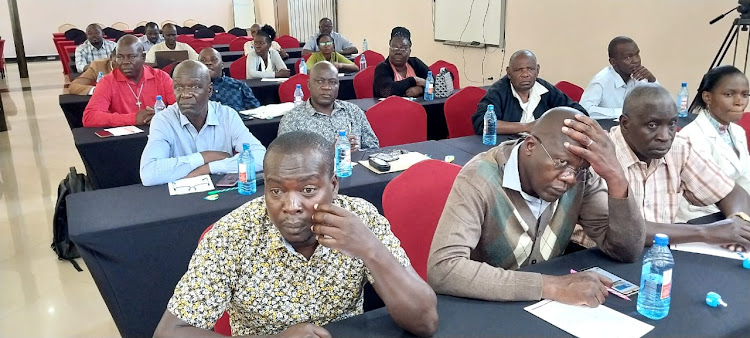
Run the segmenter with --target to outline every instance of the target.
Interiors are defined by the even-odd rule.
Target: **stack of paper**
[[[271,104],[259,107],[254,109],[241,111],[238,113],[260,119],[271,119],[279,116],[283,116],[287,112],[294,108],[294,103],[289,102],[287,103],[275,104]]]
[[[715,245],[703,243],[683,243],[679,244],[671,244],[670,247],[672,250],[703,254],[709,255],[740,260],[744,260],[744,256],[742,254],[730,251],[718,245]]]
[[[109,132],[114,136],[118,136],[129,135],[143,132],[143,130],[135,126],[121,126],[123,127],[108,128],[104,129]]]
[[[645,323],[602,305],[595,308],[580,306],[569,305],[550,300],[544,300],[523,309],[576,337],[641,337],[652,330],[653,326]]]
[[[262,77],[261,82],[280,82],[278,83],[284,82],[289,79],[287,78],[263,78]]]

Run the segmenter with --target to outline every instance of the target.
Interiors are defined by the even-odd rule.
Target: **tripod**
[[[743,34],[747,35],[747,43],[745,49],[745,57],[743,73],[747,73],[748,55],[750,51],[750,31],[747,30],[750,28],[750,19],[737,18],[735,19],[726,36],[709,69],[709,70],[720,65],[731,46],[734,42],[734,52],[732,64],[734,66],[736,62],[739,37],[740,32],[746,32]]]

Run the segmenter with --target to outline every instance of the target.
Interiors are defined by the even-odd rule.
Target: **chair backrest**
[[[170,23],[174,25],[178,25],[177,24],[175,21],[171,20],[165,20],[161,22],[160,27],[163,27],[165,24]]]
[[[391,96],[376,104],[366,111],[366,116],[375,134],[378,138],[381,147],[405,144],[419,142],[427,140],[427,121],[426,112],[423,106],[418,103],[396,96]]]
[[[195,40],[194,36],[191,34],[183,34],[181,35],[177,35],[176,41],[184,43],[189,43],[194,40]]]
[[[130,29],[128,24],[123,22],[116,22],[111,25],[111,27],[120,30],[128,30]]]
[[[228,312],[224,312],[220,318],[215,322],[214,328],[214,332],[218,333],[225,336],[232,336],[231,329]],[[211,230],[214,224],[210,224],[204,231],[200,236],[199,241],[202,240],[206,233]]]
[[[381,54],[377,52],[371,50],[367,50],[362,53],[353,59],[354,64],[359,66],[362,55],[365,55],[365,59],[369,68],[369,66],[374,66],[380,63],[385,60],[385,57]]]
[[[567,81],[561,81],[557,83],[554,86],[564,93],[574,101],[579,102],[582,96],[584,89],[574,84]]]
[[[294,93],[297,84],[300,84],[302,88],[304,96],[304,100],[309,99],[310,93],[308,85],[308,81],[309,77],[307,74],[296,74],[285,81],[279,85],[278,92],[281,103],[290,102],[294,102]]]
[[[215,45],[225,44],[229,44],[232,41],[238,37],[228,33],[217,33],[214,38],[213,43]]]
[[[232,51],[244,51],[244,46],[246,42],[251,41],[252,41],[252,38],[244,37],[236,37],[236,38],[229,42],[229,50]]]
[[[214,45],[210,42],[197,39],[196,39],[189,42],[187,43],[196,51],[194,52],[199,53],[205,48],[210,48]]]
[[[247,57],[243,55],[238,59],[232,62],[229,68],[230,77],[235,78],[233,79],[243,80],[247,79],[246,67]]]
[[[219,33],[224,33],[225,31],[226,30],[222,27],[218,25],[212,25],[207,28],[218,34]]]
[[[199,23],[200,22],[194,19],[189,19],[184,21],[183,26],[187,27],[191,27]]]
[[[454,89],[458,89],[462,87],[460,87],[460,77],[458,69],[454,64],[442,60],[438,60],[429,67],[435,77],[439,73],[441,68],[445,67],[451,74],[453,78],[453,83]]]
[[[202,29],[196,30],[193,36],[197,39],[211,38],[215,38],[216,33],[206,28]]]
[[[746,134],[748,147],[750,147],[750,112],[745,112],[742,117],[738,123],[745,131]]]
[[[299,48],[299,40],[291,36],[287,35],[283,35],[276,38],[275,41],[279,44],[281,48]]]
[[[144,26],[149,22],[145,20],[144,20],[139,22],[135,25],[137,27],[142,26],[146,27]]]
[[[303,55],[302,58],[303,59],[306,61],[313,55],[311,54],[305,54],[307,55]]]
[[[369,98],[373,98],[373,86],[375,65],[370,65],[364,70],[360,71],[356,73],[353,79],[353,84],[355,92],[357,99]]]
[[[171,77],[172,77],[173,72],[174,68],[182,61],[178,61],[171,63],[161,69],[162,71],[166,73]]]
[[[229,33],[239,37],[243,37],[248,35],[248,33],[246,29],[238,28],[239,27],[235,27],[231,29],[227,32]]]
[[[434,233],[452,186],[461,168],[460,166],[438,160],[430,159],[415,164],[388,183],[384,190],[382,199],[384,215],[390,223],[392,232],[401,242],[401,246],[405,251],[411,262],[412,267],[426,282],[427,262]],[[414,208],[414,201],[419,201],[419,208]]]
[[[445,102],[444,107],[444,112],[449,134],[449,138],[453,138],[467,136],[475,134],[472,123],[471,116],[476,110],[477,106],[480,101],[486,94],[486,90],[473,86],[468,86],[451,95]]]

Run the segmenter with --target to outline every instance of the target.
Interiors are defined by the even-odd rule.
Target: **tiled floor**
[[[111,316],[82,260],[78,260],[85,270],[79,273],[68,262],[59,262],[51,248],[51,222],[57,195],[57,186],[65,176],[70,166],[76,166],[81,173],[85,170],[73,143],[72,135],[58,103],[58,95],[64,92],[64,79],[59,61],[29,63],[30,79],[20,80],[16,64],[6,64],[6,78],[0,81],[0,93],[4,105],[9,131],[0,133],[0,337],[110,337],[119,336]]]

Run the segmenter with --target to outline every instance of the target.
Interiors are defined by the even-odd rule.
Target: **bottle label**
[[[432,95],[433,93],[433,87],[432,83],[428,83],[426,87],[427,91],[428,94]]]
[[[247,183],[248,182],[247,177],[247,171],[246,164],[244,163],[239,163],[238,165],[239,181],[243,183]]]
[[[680,110],[686,110],[688,107],[688,99],[687,95],[681,95],[680,100],[679,106]]]
[[[661,295],[660,294],[661,299],[669,298],[671,294],[672,269],[670,269],[663,272]]]

